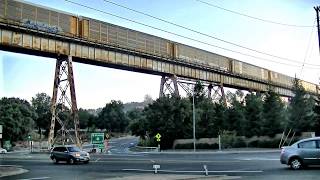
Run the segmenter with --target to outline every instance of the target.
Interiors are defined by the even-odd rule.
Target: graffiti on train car
[[[47,24],[41,22],[37,22],[27,19],[25,19],[21,22],[23,22],[23,26],[27,27],[28,28],[34,29],[47,32],[52,33],[58,33],[62,31],[61,28],[60,28],[56,26],[51,26]]]

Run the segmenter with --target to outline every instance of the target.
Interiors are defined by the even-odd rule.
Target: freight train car
[[[0,0],[0,22],[13,23],[28,28],[71,37],[77,37],[92,41],[115,46],[160,57],[170,58],[179,62],[184,62],[201,65],[235,74],[239,74],[259,80],[271,82],[272,84],[286,86],[291,89],[294,78],[243,62],[197,48],[182,44],[144,33],[119,26],[89,18],[83,17],[37,5],[19,0]],[[178,74],[190,76],[196,78],[206,79],[214,81],[219,81],[218,77],[214,78],[203,71],[193,69],[189,67],[185,67],[177,70]],[[41,50],[47,51],[51,52],[50,47],[58,49],[63,55],[70,51],[66,43],[61,42],[51,45],[49,40],[46,42],[42,42]],[[37,39],[28,39],[28,36],[24,36],[25,39],[21,40],[21,34],[17,33],[12,35],[12,39],[17,39],[16,44],[23,42],[27,46],[37,46]],[[301,81],[302,86],[309,92],[317,93],[319,86],[305,81]],[[225,76],[227,77],[220,80],[224,82],[230,82],[234,84],[245,84],[239,79]],[[163,69],[173,69],[168,62]],[[157,65],[152,64],[143,63],[153,68]],[[168,73],[172,73],[175,71],[164,71]],[[32,47],[36,49],[40,49],[40,47]],[[260,87],[261,91],[266,87]],[[97,52],[88,54],[99,54]]]
[[[49,33],[55,33],[64,35],[69,36],[78,36],[78,19],[76,15],[74,15],[45,7],[40,7],[39,5],[35,5],[31,3],[27,3],[23,1],[5,0],[0,0],[0,22],[3,21],[20,25],[25,27],[42,31],[45,31]]]
[[[189,46],[177,43],[174,43],[173,48],[174,46],[174,59],[181,61],[185,61],[186,62],[199,64],[209,66],[218,69],[226,71],[230,71],[230,60],[226,57],[210,52],[204,50]]]
[[[255,79],[267,81],[269,80],[268,74],[269,70],[247,63],[235,60],[233,60],[232,63],[233,69],[232,67],[233,73],[238,74],[244,75]]]
[[[172,58],[172,43],[168,40],[158,37],[126,28],[108,23],[100,21],[85,17],[80,17],[80,36],[84,38],[88,38],[89,40],[99,42],[99,43],[110,44],[122,47],[123,48],[141,52],[149,54],[168,58]]]
[[[318,90],[318,88],[316,84],[313,84],[309,82],[307,82],[303,80],[299,81],[301,82],[301,84],[306,91],[311,92],[316,94]]]

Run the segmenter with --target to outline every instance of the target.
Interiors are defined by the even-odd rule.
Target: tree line
[[[161,133],[161,148],[171,148],[175,139],[187,139],[192,137],[193,97],[195,106],[196,138],[209,138],[216,137],[225,131],[234,133],[238,136],[244,136],[248,137],[257,136],[268,136],[272,137],[276,134],[290,129],[298,134],[305,131],[318,131],[320,127],[320,107],[318,98],[308,95],[298,80],[294,80],[294,95],[288,102],[284,102],[279,95],[270,88],[267,92],[262,94],[250,92],[245,94],[241,91],[237,91],[233,93],[229,92],[226,95],[226,101],[213,101],[206,96],[202,84],[198,81],[194,88],[194,97],[191,93],[186,98],[171,96],[161,97],[154,101],[147,99],[148,103],[147,107],[134,109],[126,112],[124,110],[124,104],[120,101],[112,101],[99,110],[89,110],[80,108],[78,114],[79,114],[80,128],[93,132],[97,129],[102,129],[111,132],[127,132],[140,137],[146,141],[151,145],[156,145],[154,137],[157,133]],[[5,97],[0,100],[0,124],[3,124],[4,131],[3,138],[10,141],[24,140],[28,133],[35,129],[41,130],[42,129],[46,130],[45,135],[47,136],[51,120],[50,103],[51,97],[44,93],[39,93],[32,98],[31,102],[17,98],[7,98]],[[59,118],[64,120],[71,119],[68,113],[60,114]],[[69,120],[70,127],[73,121]],[[59,123],[55,126],[59,129]]]

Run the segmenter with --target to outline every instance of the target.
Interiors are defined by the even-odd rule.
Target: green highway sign
[[[91,133],[91,143],[94,144],[103,144],[104,142],[104,133]]]
[[[99,149],[104,149],[105,148],[104,144],[98,144]]]

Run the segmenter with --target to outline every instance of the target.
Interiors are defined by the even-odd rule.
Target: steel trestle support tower
[[[51,111],[52,115],[48,140],[48,148],[52,147],[58,138],[58,134],[55,138],[55,126],[57,121],[61,128],[57,133],[60,131],[61,135],[61,143],[63,144],[67,141],[66,134],[67,134],[71,141],[78,146],[82,145],[81,144],[79,134],[79,121],[75,90],[72,62],[72,56],[59,56],[56,61],[56,66],[54,79],[53,94],[51,104]],[[74,135],[70,134],[70,129],[73,129]],[[73,123],[74,125],[74,129],[69,125]],[[67,91],[70,90],[70,99],[69,97]],[[67,115],[71,115],[70,118],[64,116]]]

